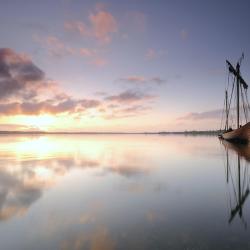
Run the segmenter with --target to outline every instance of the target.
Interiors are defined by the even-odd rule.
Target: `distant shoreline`
[[[217,135],[221,133],[221,131],[219,130],[199,131],[193,130],[195,131],[181,131],[173,132],[169,131],[153,132],[57,132],[37,131],[0,131],[0,135],[68,135],[75,135],[73,134],[80,135],[80,134],[87,135],[141,135],[175,135],[173,134],[178,135],[178,134],[183,135]]]

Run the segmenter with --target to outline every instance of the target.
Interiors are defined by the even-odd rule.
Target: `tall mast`
[[[226,103],[226,130],[228,130],[228,117],[229,113],[228,106],[228,93],[226,89],[225,93],[225,97],[226,101],[225,99]]]
[[[236,93],[237,107],[237,128],[239,128],[239,104],[240,100],[238,99],[240,99],[239,94],[239,89],[240,85],[239,87],[240,82],[239,79],[240,71],[240,67],[239,63],[237,63],[236,68],[236,86],[237,84],[236,89],[237,89]]]
[[[235,69],[229,61],[226,61],[226,62],[228,66],[229,72],[233,74],[236,78],[236,96],[237,102],[236,106],[237,112],[237,128],[239,128],[239,111],[240,107],[239,92],[240,84],[242,84],[245,90],[246,88],[247,90],[248,86],[243,78],[241,77],[240,72],[240,63],[238,62],[236,66],[236,68]],[[242,60],[241,58],[240,62]]]

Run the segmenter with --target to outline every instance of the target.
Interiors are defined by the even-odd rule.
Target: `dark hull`
[[[226,132],[221,135],[222,138],[228,141],[242,143],[248,143],[250,140],[250,122],[248,122],[248,123],[241,127],[232,131]]]

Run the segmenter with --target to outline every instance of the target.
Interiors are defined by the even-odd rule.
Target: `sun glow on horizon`
[[[39,130],[43,130],[48,131],[51,126],[55,123],[56,123],[56,118],[55,116],[44,114],[46,115],[30,116],[25,116],[17,117],[16,120],[19,124],[20,123],[25,126],[35,129]]]

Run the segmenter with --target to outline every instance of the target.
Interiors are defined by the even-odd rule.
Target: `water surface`
[[[197,249],[250,249],[249,231],[250,221],[250,204],[248,194],[249,179],[248,170],[248,148],[240,148],[222,144],[216,137],[210,136],[106,135],[54,135],[44,136],[2,135],[0,145],[0,233],[1,249],[5,250],[84,249]]]

